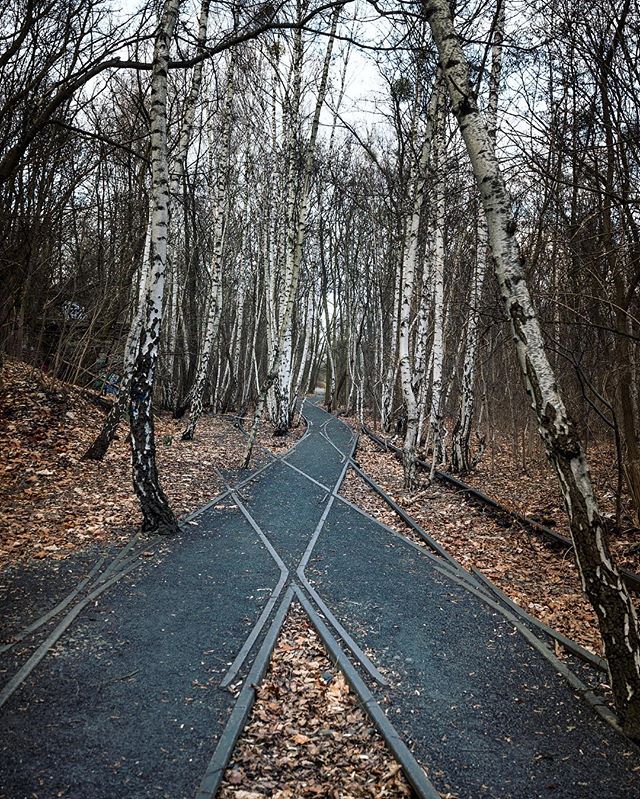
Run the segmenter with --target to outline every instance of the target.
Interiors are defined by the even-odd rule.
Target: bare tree
[[[151,159],[152,175],[150,227],[150,267],[140,342],[131,382],[130,417],[133,476],[133,483],[143,515],[143,530],[167,534],[177,532],[178,524],[159,482],[155,453],[154,422],[152,407],[154,385],[160,341],[165,281],[170,198],[167,144],[167,78],[170,48],[181,0],[164,0],[155,41],[150,102]]]
[[[511,203],[486,123],[479,111],[469,77],[469,66],[455,31],[448,0],[424,0],[424,13],[433,34],[454,112],[470,158],[481,194],[500,291],[509,317],[527,393],[537,416],[540,435],[557,473],[564,498],[583,586],[596,612],[604,644],[616,704],[625,733],[640,741],[640,640],[635,609],[609,551],[604,523],[595,498],[584,453],[559,391],[555,374],[548,359],[537,314],[530,296],[516,234],[517,227],[511,208]]]

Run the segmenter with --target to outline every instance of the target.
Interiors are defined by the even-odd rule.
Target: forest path
[[[289,453],[273,461],[225,498],[201,511],[172,539],[89,608],[3,707],[0,723],[1,754],[0,796],[18,797],[213,797],[236,739],[250,710],[254,685],[260,680],[289,605],[297,596],[398,755],[421,797],[437,796],[417,764],[424,766],[439,790],[460,797],[637,797],[640,759],[623,738],[597,716],[545,659],[517,633],[503,613],[483,600],[477,583],[454,563],[439,560],[373,520],[337,495],[356,441],[349,427],[310,403],[304,405],[307,433]],[[239,475],[229,472],[224,479],[233,484]]]

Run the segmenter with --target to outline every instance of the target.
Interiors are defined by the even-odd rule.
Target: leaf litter
[[[442,545],[468,570],[475,567],[492,581],[525,611],[597,654],[602,654],[602,643],[595,614],[582,589],[577,568],[570,552],[563,552],[550,548],[535,534],[516,525],[506,526],[490,512],[465,499],[458,491],[437,481],[432,484],[419,475],[417,487],[410,493],[403,488],[403,471],[400,463],[391,452],[383,452],[363,433],[359,440],[357,459],[363,468],[422,528]],[[368,513],[423,547],[425,543],[350,469],[340,491],[344,496],[364,508]],[[492,485],[482,483],[480,488],[492,496]],[[542,484],[540,494],[546,492],[546,482]]]
[[[256,701],[249,719],[235,747],[220,790],[219,799],[371,799],[400,799],[414,795],[400,768],[339,669],[330,661],[318,636],[305,613],[297,604],[293,604],[285,620],[266,675],[256,690]]]
[[[51,378],[23,363],[8,358],[5,364],[0,399],[0,567],[42,559],[59,560],[94,543],[121,544],[128,541],[141,520],[137,499],[132,488],[129,441],[126,420],[122,420],[117,436],[102,462],[81,459],[103,423],[105,398],[96,393]],[[176,514],[181,516],[201,506],[223,490],[217,469],[240,469],[245,439],[241,432],[222,417],[202,415],[193,441],[180,441],[186,420],[177,420],[167,413],[154,414],[158,467],[161,483]],[[275,441],[279,452],[289,447],[304,432],[302,424],[285,437],[274,439],[264,425],[259,442],[268,447]],[[255,462],[260,462],[266,457],[256,450]]]

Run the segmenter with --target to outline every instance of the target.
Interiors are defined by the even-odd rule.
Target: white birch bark
[[[399,361],[403,398],[406,414],[406,430],[403,451],[404,481],[405,488],[410,489],[413,485],[415,477],[416,449],[420,425],[420,408],[416,394],[416,386],[422,382],[426,344],[426,312],[423,305],[418,320],[418,335],[423,337],[417,346],[418,351],[417,370],[412,369],[410,358],[411,342],[411,315],[418,262],[418,236],[421,223],[429,161],[431,153],[432,137],[438,121],[436,117],[441,104],[441,93],[440,80],[436,79],[429,104],[423,142],[419,159],[414,165],[411,194],[411,214],[406,224],[402,266],[402,291],[400,313],[399,346]],[[423,286],[422,304],[424,302],[425,286]],[[423,271],[423,282],[426,271],[426,267]]]
[[[393,411],[393,403],[398,367],[398,326],[401,298],[401,281],[396,277],[394,288],[394,294],[391,327],[389,339],[389,351],[387,365],[382,381],[381,400],[381,427],[384,432],[389,432]]]
[[[151,225],[153,198],[150,202],[148,225],[139,277],[137,305],[125,346],[123,362],[123,370],[118,398],[107,416],[99,434],[85,454],[85,458],[99,460],[103,458],[115,436],[118,427],[129,401],[130,388],[133,371],[139,347],[151,269],[150,249],[151,245]],[[171,216],[171,207],[178,190],[185,166],[188,149],[192,134],[196,110],[202,79],[203,62],[199,62],[194,68],[189,96],[185,108],[185,117],[171,177],[168,215]],[[198,44],[199,50],[206,42],[210,0],[202,0],[199,21]],[[176,308],[172,307],[168,348],[170,363],[173,363],[177,337]],[[179,290],[179,277],[174,268],[172,278],[172,303],[177,302]],[[172,368],[169,375],[173,375]]]
[[[155,41],[151,87],[150,110],[152,184],[151,191],[152,208],[151,221],[151,267],[139,348],[131,382],[130,422],[133,476],[133,484],[143,515],[142,529],[166,534],[178,531],[177,521],[159,484],[155,455],[154,426],[152,408],[153,389],[160,341],[165,280],[170,197],[167,149],[167,78],[170,45],[176,22],[180,0],[165,0]]]
[[[282,230],[287,228],[287,223],[293,211],[294,193],[292,168],[295,146],[295,132],[292,121],[294,116],[293,107],[299,108],[300,99],[302,59],[303,54],[301,32],[297,31],[295,38],[291,71],[293,78],[291,82],[292,89],[288,109],[283,115],[284,140],[283,151],[285,164],[284,175],[280,176],[274,162],[268,179],[267,212],[263,258],[267,272],[267,279],[265,285],[267,336],[267,363],[271,365],[277,346],[279,325],[278,302],[280,298],[280,309],[284,312],[285,299],[280,297],[280,290],[284,277],[281,273],[281,257]],[[279,50],[276,46],[271,86],[271,152],[274,159],[279,151],[277,116]],[[267,392],[266,402],[269,418],[275,421],[277,417],[277,401],[275,387],[271,386]],[[281,220],[279,210],[285,204],[285,225]]]
[[[234,90],[234,78],[235,60],[233,54],[229,63],[225,96],[216,186],[215,215],[213,237],[213,250],[211,264],[211,283],[205,332],[201,347],[193,386],[190,395],[189,420],[186,428],[182,435],[182,440],[193,440],[196,426],[203,410],[203,397],[209,374],[212,354],[217,338],[222,312],[222,273],[224,244],[226,229],[226,195],[228,179],[231,133],[231,121]]]
[[[246,379],[243,380],[242,392],[239,411],[242,416],[248,403],[253,380],[255,377],[256,385],[258,385],[258,374],[256,350],[257,337],[264,305],[266,304],[266,299],[262,297],[264,293],[261,289],[260,280],[260,273],[256,270],[254,289],[255,305],[256,305],[254,317],[255,321],[252,334],[251,345],[248,349],[248,362],[245,369]]]
[[[307,371],[309,358],[313,356],[312,343],[313,335],[315,327],[315,311],[317,304],[316,290],[313,288],[309,290],[307,302],[306,314],[304,324],[304,338],[302,351],[295,384],[294,396],[299,396],[302,388],[305,375]]]
[[[413,303],[417,263],[418,241],[431,143],[431,126],[427,123],[419,159],[414,163],[410,198],[411,212],[406,224],[401,273],[397,278],[401,285],[401,294],[399,328],[399,363],[402,392],[406,415],[406,428],[403,451],[404,485],[406,489],[411,489],[415,480],[416,460],[416,446],[419,418],[419,411],[414,386],[414,376],[410,359],[411,314]],[[437,88],[433,92],[431,107],[437,94]],[[419,96],[416,105],[420,102]]]
[[[365,370],[364,355],[361,343],[358,346],[357,375],[357,415],[360,425],[364,425],[364,392]]]
[[[275,405],[273,419],[276,433],[284,434],[289,429],[291,414],[291,357],[293,312],[287,317],[287,305],[293,283],[297,282],[302,256],[302,246],[298,247],[298,241],[305,236],[309,199],[309,180],[320,112],[326,91],[329,64],[325,58],[327,74],[323,73],[316,104],[310,139],[299,185],[295,178],[298,174],[295,131],[298,125],[301,108],[302,90],[303,43],[301,30],[296,33],[294,59],[292,67],[292,96],[288,118],[289,139],[287,148],[288,160],[286,183],[286,208],[287,232],[285,252],[284,275],[278,323],[278,370],[273,385]],[[334,28],[328,42],[328,53],[332,49]]]
[[[350,383],[347,404],[347,415],[357,414],[358,396],[358,365],[359,345],[362,332],[362,327],[364,323],[364,306],[356,301],[354,297],[350,298],[349,317],[347,321],[348,347],[348,370]]]
[[[537,314],[528,289],[523,259],[516,236],[517,227],[512,211],[511,202],[486,124],[480,113],[471,87],[468,63],[455,32],[448,0],[426,0],[423,7],[437,47],[452,103],[481,194],[499,287],[511,325],[525,386],[538,420],[538,430],[557,473],[563,493],[583,587],[597,615],[609,668],[612,691],[623,729],[629,737],[640,741],[640,639],[635,609],[608,548],[604,523],[594,495],[585,455],[558,388],[556,377],[547,356]]]
[[[434,123],[433,160],[434,187],[433,250],[433,332],[431,386],[431,405],[429,419],[429,432],[432,449],[432,460],[430,478],[433,480],[436,464],[442,460],[442,409],[444,346],[444,265],[445,260],[444,243],[444,178],[443,174],[444,152],[444,132],[445,112],[444,103],[439,100]]]
[[[242,354],[244,342],[243,334],[244,330],[246,295],[246,282],[247,280],[245,268],[240,267],[240,273],[238,287],[237,305],[236,316],[231,354],[231,362],[233,371],[232,380],[232,390],[237,401],[239,388],[243,380],[242,367]]]
[[[384,382],[385,366],[385,338],[383,304],[383,294],[381,280],[376,283],[376,300],[375,304],[376,322],[375,372],[376,376],[380,376],[381,392],[380,407],[381,425],[383,421],[383,416],[382,409],[384,404],[385,394]]]
[[[201,89],[204,61],[199,61],[192,70],[190,87],[185,103],[179,138],[171,170],[169,216],[174,227],[174,209],[185,171],[189,149],[193,136],[194,123]],[[164,356],[167,362],[166,368],[169,378],[167,404],[174,405],[174,397],[176,371],[175,367],[178,333],[178,322],[179,306],[182,290],[177,258],[173,255],[169,260],[171,298],[167,328],[167,341]],[[210,9],[210,0],[202,0],[198,20],[197,53],[206,45],[208,24]],[[169,240],[170,253],[174,253],[174,244],[179,237],[174,235]]]
[[[151,199],[149,207],[149,219],[145,236],[143,255],[138,278],[137,303],[133,314],[124,349],[122,375],[120,382],[118,397],[108,413],[97,436],[84,454],[82,459],[102,460],[115,437],[118,428],[129,402],[131,381],[140,342],[140,338],[146,306],[146,297],[148,291],[151,267],[150,251],[151,239],[151,222],[153,201]]]
[[[332,413],[336,389],[336,382],[335,378],[336,368],[331,330],[332,322],[329,311],[328,300],[328,282],[323,274],[322,301],[324,313],[324,324],[323,333],[325,340],[327,350],[328,376],[327,374],[326,396],[327,400],[326,405],[328,411]]]
[[[471,435],[475,405],[475,387],[480,315],[479,310],[484,284],[487,262],[490,255],[486,223],[480,209],[477,228],[476,264],[471,292],[471,297],[467,323],[466,344],[462,375],[459,415],[454,427],[451,456],[451,467],[453,472],[466,472],[472,467],[471,446]],[[498,6],[492,48],[492,60],[489,81],[489,93],[486,116],[489,136],[495,148],[497,129],[497,113],[502,66],[502,44],[504,35],[505,13],[505,0],[498,0]]]
[[[418,396],[422,397],[428,365],[428,346],[430,311],[432,300],[431,288],[433,283],[432,268],[433,259],[432,254],[432,238],[431,231],[428,231],[426,238],[423,257],[423,268],[419,301],[418,306],[414,353],[414,390],[418,392]],[[419,398],[419,409],[423,409],[424,401]]]
[[[245,313],[247,289],[250,273],[250,265],[251,258],[250,253],[245,252],[247,243],[250,239],[249,232],[251,221],[250,183],[247,177],[247,187],[244,202],[243,224],[236,269],[238,276],[238,282],[234,333],[231,350],[232,386],[230,399],[236,408],[241,397],[241,386],[244,380],[243,367],[243,348],[245,344],[243,336],[245,324]],[[249,159],[247,154],[247,163]]]
[[[266,378],[258,399],[253,423],[248,439],[244,463],[248,467],[269,388],[278,380],[285,341],[292,322],[300,269],[306,232],[310,198],[310,182],[321,111],[327,94],[329,70],[338,20],[341,10],[339,6],[334,9],[331,24],[310,134],[306,149],[299,198],[297,221],[293,224],[293,213],[288,219],[289,224],[285,272],[286,300],[279,328],[278,338]],[[285,414],[283,408],[286,401],[287,429],[289,425],[291,402],[289,389],[286,393],[280,385],[276,390],[277,401],[280,405],[276,412],[277,417],[276,430],[280,429],[280,422]],[[294,73],[294,82],[298,79]],[[288,203],[289,209],[294,207]]]

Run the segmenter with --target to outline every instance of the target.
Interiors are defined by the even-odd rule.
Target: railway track
[[[529,616],[480,573],[466,571],[437,541],[430,536],[354,461],[357,438],[352,430],[348,442],[344,429],[330,426],[331,420],[315,421],[291,450],[270,460],[249,476],[233,485],[228,475],[224,492],[182,522],[186,523],[217,503],[228,498],[268,551],[280,571],[264,609],[244,640],[239,638],[234,660],[230,657],[225,675],[220,672],[219,688],[226,689],[246,671],[246,676],[235,686],[240,690],[199,786],[196,799],[214,799],[226,767],[255,701],[255,690],[268,666],[271,655],[291,602],[300,602],[333,659],[340,668],[397,759],[420,799],[435,799],[439,795],[377,700],[395,689],[388,681],[386,668],[380,672],[372,660],[377,650],[360,647],[345,628],[352,625],[334,608],[336,616],[322,599],[331,604],[322,582],[318,583],[316,570],[312,586],[304,572],[309,563],[316,569],[312,556],[318,560],[317,550],[341,517],[336,511],[347,512],[347,506],[354,511],[346,525],[358,530],[358,519],[371,522],[420,552],[420,563],[428,562],[441,574],[507,620],[601,717],[615,728],[617,720],[609,708],[553,652],[553,639],[599,673],[606,670],[606,662]],[[104,591],[142,563],[141,552],[163,538],[159,537],[153,542],[136,537],[110,561],[100,560],[62,602],[7,643],[5,650],[27,637],[57,617],[61,617],[56,627],[6,686],[6,700],[22,683],[86,607]],[[275,474],[288,473],[297,483],[286,480],[281,484],[295,486],[306,496],[307,491],[299,480],[315,491],[317,511],[305,550],[279,543],[268,516],[262,522],[260,501],[255,498],[252,482],[275,464],[279,464]],[[373,518],[338,493],[348,468],[354,470],[424,542],[424,548]],[[318,438],[308,446],[313,453],[318,445],[332,455],[333,471],[317,473],[302,459],[286,460],[313,430]],[[364,678],[372,678],[371,689]],[[482,494],[457,481],[472,492]]]
[[[482,491],[471,486],[447,472],[436,470],[435,475],[441,482],[456,489],[470,500],[500,516],[514,521],[522,527],[532,532],[540,537],[551,546],[573,551],[573,543],[570,538],[562,535],[542,524],[516,511],[507,508]],[[387,441],[369,429],[366,425],[362,425],[363,432],[382,450],[391,452],[401,461],[402,455],[401,449]],[[640,594],[640,575],[622,567],[620,573],[630,591]],[[417,463],[420,468],[430,472],[431,465],[418,458]]]

